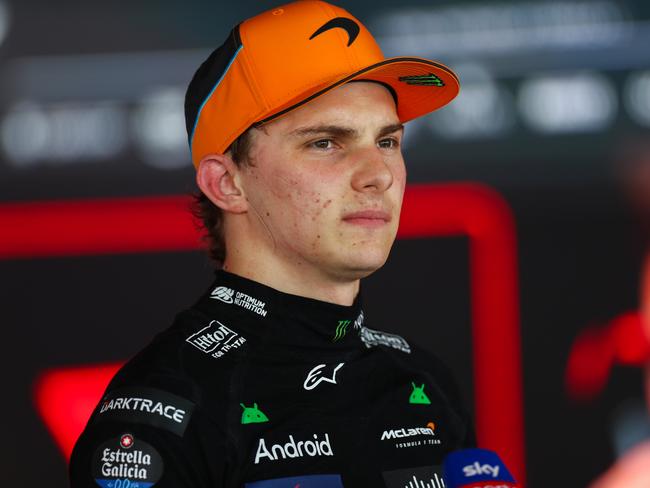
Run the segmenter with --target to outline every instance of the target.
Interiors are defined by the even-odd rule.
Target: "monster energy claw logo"
[[[351,320],[339,320],[338,324],[336,328],[335,335],[333,339],[333,343],[339,340],[345,336],[347,332],[347,329],[351,322]]]
[[[429,86],[444,87],[445,83],[438,77],[432,73],[425,75],[404,76],[397,78],[401,81],[406,83],[410,85],[418,85]]]

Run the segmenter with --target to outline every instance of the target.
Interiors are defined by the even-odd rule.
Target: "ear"
[[[217,206],[225,211],[233,213],[243,213],[247,211],[248,207],[246,198],[239,183],[239,168],[232,160],[229,155],[211,154],[206,156],[201,160],[197,169],[196,180],[198,186],[205,195]]]

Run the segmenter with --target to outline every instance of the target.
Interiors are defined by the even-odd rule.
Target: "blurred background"
[[[615,366],[590,400],[575,401],[564,380],[573,342],[586,328],[606,325],[623,313],[639,309],[639,283],[650,223],[650,3],[642,1],[417,1],[335,1],[363,21],[377,38],[386,56],[413,55],[439,60],[461,76],[461,95],[450,106],[407,125],[404,149],[411,183],[481,182],[503,195],[515,216],[522,341],[528,487],[584,487],[611,463],[631,436],[647,431],[640,371],[635,365]],[[278,4],[265,1],[156,0],[96,2],[77,0],[0,0],[0,214],[8,203],[190,194],[195,189],[184,127],[183,95],[193,71],[238,21]],[[5,438],[0,457],[0,479],[8,486],[67,486],[66,462],[36,408],[33,384],[44,370],[122,361],[143,347],[155,333],[169,326],[175,313],[192,303],[212,280],[212,266],[200,250],[57,257],[12,257],[0,260],[0,293],[5,350],[0,356],[6,398],[1,404]],[[470,286],[467,238],[398,240],[387,266],[366,281],[363,294],[370,326],[402,333],[440,356],[455,370],[468,405],[472,405]],[[23,230],[4,226],[0,237]],[[46,244],[51,231],[45,225],[41,237]]]

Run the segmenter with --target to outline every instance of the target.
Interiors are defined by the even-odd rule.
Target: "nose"
[[[385,155],[381,153],[380,149],[376,147],[359,149],[356,155],[357,162],[354,174],[352,180],[352,185],[355,190],[361,192],[370,192],[381,193],[389,189],[393,183],[394,177],[392,165],[397,164],[397,161],[388,160]]]

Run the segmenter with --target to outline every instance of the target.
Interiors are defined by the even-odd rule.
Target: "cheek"
[[[298,172],[290,174],[279,171],[269,175],[269,190],[272,195],[273,205],[267,211],[276,215],[267,215],[274,221],[275,226],[286,227],[288,223],[293,229],[305,229],[316,223],[320,222],[324,213],[331,209],[331,205],[334,199],[330,192],[331,185],[326,174],[303,174]],[[279,230],[287,231],[287,228]]]

